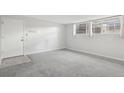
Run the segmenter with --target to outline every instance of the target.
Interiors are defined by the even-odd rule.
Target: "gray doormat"
[[[2,61],[2,65],[1,63],[0,68],[3,68],[16,65],[20,64],[25,63],[31,62],[31,59],[27,56],[16,56],[18,57],[14,57],[3,59]]]

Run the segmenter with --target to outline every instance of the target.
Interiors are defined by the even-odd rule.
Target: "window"
[[[73,34],[74,35],[80,35],[78,36],[82,35],[80,36],[85,35],[90,35],[88,36],[92,37],[92,35],[96,34],[100,35],[98,34],[120,34],[121,28],[120,15],[119,17],[115,16],[117,17],[104,18],[104,19],[88,21],[87,22],[79,23],[74,24],[73,29],[74,27]]]
[[[102,24],[100,23],[93,23],[92,28],[92,32],[98,34],[102,32]]]
[[[93,34],[119,34],[120,32],[120,19],[118,18],[113,18],[109,19],[105,19],[100,21],[101,20],[94,21],[92,26],[92,30]]]
[[[84,35],[87,35],[88,34],[89,26],[88,25],[90,24],[86,23],[77,23],[79,24],[75,24],[75,35],[82,35],[80,34]]]

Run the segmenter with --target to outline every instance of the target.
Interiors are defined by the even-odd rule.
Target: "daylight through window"
[[[112,17],[110,18],[106,18],[99,20],[95,20],[88,22],[89,21],[82,23],[77,23],[73,26],[75,27],[74,31],[74,35],[90,35],[90,33],[93,33],[93,35],[98,34],[120,34],[121,23],[120,22],[120,17]],[[92,25],[90,25],[90,22],[92,22]],[[89,29],[90,28],[92,29]]]

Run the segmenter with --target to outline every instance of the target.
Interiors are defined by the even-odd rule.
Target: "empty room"
[[[1,15],[0,18],[0,77],[123,77],[124,75],[124,15]]]

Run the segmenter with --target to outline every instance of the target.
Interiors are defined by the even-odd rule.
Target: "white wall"
[[[24,29],[26,37],[25,38],[25,46],[24,50],[25,54],[37,53],[38,52],[46,51],[58,49],[65,48],[65,26],[60,24],[58,24],[51,22],[43,21],[32,19],[28,19],[27,21],[27,18],[24,22]]]
[[[23,23],[24,31],[24,35],[25,39],[24,46],[24,52],[25,56],[27,54],[37,53],[39,52],[53,50],[58,49],[65,48],[65,26],[63,25],[51,22],[39,20],[32,18],[30,18],[22,16],[5,16],[8,17],[12,19],[23,20],[24,24]],[[3,15],[2,17],[4,17]]]
[[[115,59],[120,59],[124,60],[124,39],[119,37],[119,35],[100,35],[94,36],[91,38],[87,36],[83,36],[81,38],[81,36],[79,37],[73,36],[73,26],[74,25],[71,24],[67,25],[67,42],[66,47],[72,49],[76,50],[83,51],[91,53],[100,55],[108,57],[117,58]]]

